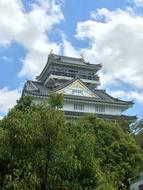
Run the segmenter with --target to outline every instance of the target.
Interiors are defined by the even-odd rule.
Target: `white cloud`
[[[102,62],[103,66],[101,76],[101,83],[103,86],[120,81],[143,90],[143,55],[142,51],[143,43],[143,17],[136,15],[131,8],[124,10],[118,9],[114,11],[110,11],[107,9],[100,9],[92,12],[91,19],[87,20],[84,22],[79,22],[77,25],[76,35],[77,39],[82,40],[88,39],[89,43],[89,46],[85,48],[79,49],[74,48],[70,42],[63,35],[63,44],[58,44],[49,40],[48,36],[49,32],[53,29],[54,25],[60,23],[63,18],[63,15],[61,11],[61,7],[62,1],[50,0],[37,0],[36,3],[31,4],[31,10],[27,12],[25,11],[21,0],[10,0],[0,0],[0,45],[10,44],[13,40],[21,44],[27,51],[25,57],[22,61],[22,68],[19,74],[20,76],[27,75],[34,76],[40,73],[46,62],[50,49],[53,49],[54,53],[60,53],[62,48],[64,55],[79,57],[78,56],[82,53],[85,59],[93,63],[97,63]],[[10,98],[8,103],[4,103],[0,99],[0,110],[7,110],[12,101],[14,102],[17,97],[18,91],[10,91],[4,88],[0,90],[1,96],[5,97],[1,95],[5,93],[7,94],[14,93],[16,95]],[[142,102],[142,93],[133,91],[127,94],[132,97]],[[142,5],[143,0],[133,0],[138,5]]]
[[[13,90],[9,90],[7,87],[3,87],[5,88],[0,89],[0,112],[4,112],[5,113],[16,104],[16,100],[17,100],[19,99],[21,94],[17,89]]]
[[[22,4],[20,0],[13,0],[13,2],[10,1],[12,0],[1,0],[0,3],[0,27],[1,25],[0,34],[0,44],[6,44],[11,42],[11,41],[23,28],[24,17],[23,12],[24,11],[23,8]]]
[[[134,100],[139,102],[139,103],[143,104],[143,92],[141,91],[142,92],[134,91],[129,91],[127,92],[122,90],[119,90],[115,91],[110,91],[109,93],[114,97],[126,100]]]
[[[134,2],[136,6],[143,6],[143,0],[133,0],[133,2]]]
[[[23,61],[22,59],[22,62],[23,66],[21,71],[20,71],[19,75],[22,76],[26,75],[33,76],[33,77],[41,72],[45,65],[48,58],[48,54],[52,48],[54,50],[54,54],[56,52],[57,54],[60,50],[60,43],[58,47],[57,44],[53,43],[50,43],[46,48],[39,50],[35,50],[31,49],[26,55],[24,59]]]
[[[13,0],[12,4],[10,0],[0,0],[0,24],[1,28],[0,33],[0,44],[7,44],[12,42],[13,40],[19,43],[27,50],[27,54],[22,62],[23,64],[21,72],[20,70],[20,75],[30,75],[34,76],[39,73],[45,64],[49,52],[52,48],[56,54],[60,52],[60,44],[54,43],[48,39],[48,35],[54,25],[58,23],[63,19],[63,15],[60,8],[62,1],[50,0],[37,0],[36,3],[31,4],[31,11],[25,12],[23,5],[21,0]]]
[[[114,83],[118,81],[121,81],[130,85],[138,88],[143,89],[143,55],[142,51],[143,43],[143,17],[136,15],[130,7],[128,10],[124,10],[118,9],[114,11],[110,11],[107,9],[100,9],[92,13],[92,19],[77,24],[77,30],[76,37],[81,40],[89,39],[89,47],[80,50],[91,63],[95,63],[102,62],[103,66],[101,76],[101,84],[106,85]]]
[[[80,53],[80,51],[78,51],[74,48],[70,42],[70,40],[69,42],[63,34],[63,40],[62,38],[63,42],[62,44],[63,50],[63,54],[66,56],[75,57],[79,57]]]

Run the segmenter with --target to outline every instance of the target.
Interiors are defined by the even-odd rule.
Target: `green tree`
[[[64,122],[63,114],[53,109],[48,109],[46,106],[40,105],[35,108],[31,107],[27,108],[25,112],[24,112],[19,109],[13,109],[10,113],[7,118],[4,119],[3,124],[3,128],[7,129],[8,134],[3,140],[7,142],[7,147],[5,147],[7,150],[9,158],[9,162],[10,168],[7,175],[5,183],[5,188],[9,186],[9,182],[12,187],[16,184],[19,189],[19,182],[20,182],[28,184],[27,180],[31,178],[26,178],[25,174],[26,170],[28,175],[29,171],[29,165],[31,168],[30,172],[33,176],[32,178],[35,182],[37,177],[39,183],[40,189],[46,189],[47,183],[47,174],[49,170],[50,166],[49,164],[52,158],[53,152],[56,145],[57,140],[59,131],[59,127],[62,131],[62,127]],[[15,179],[19,178],[18,181]],[[15,176],[15,171],[17,172]],[[16,175],[20,175],[19,177]],[[30,184],[33,182],[29,182]],[[24,189],[24,184],[23,187]]]
[[[55,93],[50,93],[49,95],[48,102],[51,108],[57,109],[61,109],[63,106],[64,101],[64,97],[63,94]]]
[[[116,186],[116,188],[122,189],[126,189],[128,184],[127,183],[128,178],[132,177],[138,174],[141,170],[143,166],[143,162],[142,151],[132,135],[132,134],[124,130],[123,131],[123,126],[121,126],[117,123],[113,123],[101,120],[92,115],[90,115],[80,122],[80,126],[85,126],[86,128],[94,130],[94,134],[96,139],[95,147],[95,158],[100,159],[100,164],[101,168],[104,173],[110,173]]]
[[[52,190],[56,187],[64,186],[76,190],[95,189],[100,182],[101,181],[108,184],[104,175],[101,171],[98,163],[94,157],[94,139],[90,131],[76,130],[76,124],[72,126],[74,130],[70,130],[69,125],[65,119],[63,113],[60,111],[53,109],[45,104],[42,104],[34,107],[32,106],[27,106],[23,109],[19,109],[17,106],[11,110],[7,117],[6,116],[0,124],[1,135],[0,138],[0,168],[2,168],[2,172],[0,172],[1,186],[5,189],[15,190],[19,189],[24,190],[47,190],[45,189]],[[96,171],[98,167],[98,172]]]
[[[22,96],[17,102],[17,106],[16,104],[15,108],[20,110],[23,111],[24,111],[31,106],[32,106],[33,98],[30,96]]]
[[[0,186],[5,190],[52,190],[58,187],[67,187],[72,190],[109,190],[122,189],[127,187],[127,179],[139,173],[143,165],[143,156],[141,148],[137,144],[133,135],[123,128],[121,125],[97,119],[94,115],[90,115],[84,118],[70,122],[65,118],[63,113],[59,110],[62,105],[59,100],[49,98],[50,103],[46,104],[44,103],[36,106],[27,97],[17,104],[0,123]]]
[[[95,150],[96,138],[95,136],[93,126],[92,128],[89,122],[84,125],[83,124],[83,120],[85,119],[82,119],[82,120],[78,122],[78,121],[73,124],[72,127],[69,128],[71,136],[72,135],[73,136],[76,149],[75,154],[79,161],[81,166],[79,171],[77,180],[79,185],[77,189],[86,190],[86,189],[89,190],[89,189],[94,190],[94,189],[101,190],[115,190],[115,188],[113,185],[112,181],[109,181],[110,176],[109,172],[108,175],[101,170],[100,165],[101,158],[96,158],[95,155]]]

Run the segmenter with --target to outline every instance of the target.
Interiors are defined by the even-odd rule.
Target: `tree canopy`
[[[124,129],[124,124],[120,122],[116,123],[107,122],[97,118],[95,115],[88,115],[81,119],[72,121],[68,120],[60,109],[62,105],[61,96],[57,100],[55,95],[52,95],[48,101],[48,104],[34,105],[29,97],[22,98],[18,103],[0,123],[0,186],[2,190],[53,190],[60,187],[65,187],[71,190],[106,190],[127,189],[128,184],[127,180],[140,172],[143,166],[143,155],[142,150],[133,135],[129,131]]]

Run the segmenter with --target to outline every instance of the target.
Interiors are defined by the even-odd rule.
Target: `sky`
[[[0,0],[0,118],[7,114],[8,110],[12,108],[20,97],[25,81],[30,79],[34,80],[37,75],[41,72],[46,63],[49,54],[52,48],[54,54],[76,57],[84,56],[84,59],[93,64],[102,63],[102,68],[99,74],[101,82],[100,88],[105,90],[112,96],[125,100],[133,100],[135,105],[125,113],[131,115],[143,116],[143,0],[11,0]]]

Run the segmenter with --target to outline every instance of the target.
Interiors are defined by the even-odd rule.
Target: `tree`
[[[19,102],[0,123],[0,185],[3,190],[52,190],[56,188],[64,187],[73,190],[111,190],[127,188],[127,179],[139,173],[143,165],[143,156],[142,151],[132,134],[125,130],[121,124],[108,122],[98,119],[93,115],[89,115],[79,120],[75,120],[73,123],[68,121],[60,110],[61,101],[57,101],[54,95],[54,99],[50,98],[50,105],[44,103],[39,105],[35,105],[31,102],[27,103],[26,99],[22,99],[19,106]]]
[[[79,170],[77,179],[78,183],[77,190],[79,189],[83,190],[88,189],[95,190],[93,189],[102,190],[115,190],[115,188],[111,180],[110,182],[109,180],[111,176],[108,172],[108,176],[105,172],[102,172],[100,165],[101,158],[96,159],[95,154],[95,148],[96,138],[94,133],[94,129],[91,126],[89,121],[83,125],[83,119],[84,121],[83,117],[82,120],[76,122],[69,127],[70,133],[73,136],[76,149],[75,154],[78,159],[80,162],[80,170]],[[75,189],[77,188],[72,188]]]
[[[34,106],[27,106],[26,109],[19,109],[16,107],[12,109],[6,118],[4,118],[0,126],[1,132],[0,145],[1,143],[0,152],[0,166],[4,171],[0,173],[1,183],[1,187],[6,190],[6,189],[37,190],[52,190],[57,187],[68,187],[75,190],[94,189],[101,181],[108,184],[104,175],[100,170],[98,162],[94,158],[93,138],[91,133],[87,131],[87,132],[76,130],[76,125],[72,124],[74,129],[70,131],[68,122],[66,121],[62,112],[51,108],[45,104]],[[76,139],[80,137],[79,141]],[[74,135],[75,131],[77,135]],[[86,150],[84,146],[84,145],[86,145]]]
[[[16,104],[15,108],[20,110],[23,111],[24,111],[31,106],[32,106],[33,98],[30,96],[23,96],[20,98],[21,99],[17,101],[17,106]]]
[[[54,93],[50,93],[48,100],[48,102],[51,108],[57,109],[61,109],[63,106],[64,101],[64,97],[63,94]]]
[[[23,189],[26,188],[26,183],[32,190],[32,186],[28,185],[35,182],[35,185],[33,183],[33,190],[39,185],[40,189],[46,189],[48,179],[47,178],[47,174],[50,167],[50,163],[56,144],[59,131],[59,126],[62,131],[63,122],[63,113],[53,110],[55,109],[50,109],[43,105],[39,105],[34,109],[31,107],[27,108],[25,112],[18,109],[12,109],[8,117],[4,119],[3,124],[3,128],[7,129],[8,135],[2,140],[7,142],[6,148],[8,153],[10,169],[8,171],[5,182],[5,188],[10,187],[16,187],[18,188],[22,186],[21,183],[23,184]],[[31,173],[32,179],[26,176],[26,170],[27,174]],[[28,181],[26,180],[34,180],[34,182]],[[30,171],[28,170],[30,166]]]
[[[113,180],[115,184],[117,189],[121,189],[125,188],[126,189],[128,184],[127,183],[128,178],[132,177],[138,174],[141,170],[143,166],[143,162],[142,151],[139,146],[136,142],[134,137],[128,132],[124,130],[123,131],[123,126],[121,126],[117,123],[113,123],[104,121],[96,118],[95,116],[91,115],[87,116],[84,120],[80,121],[80,126],[84,126],[85,127],[89,130],[94,130],[94,134],[96,139],[95,146],[95,158],[100,159],[100,164],[101,168],[104,173],[108,172],[113,176],[114,176]]]

